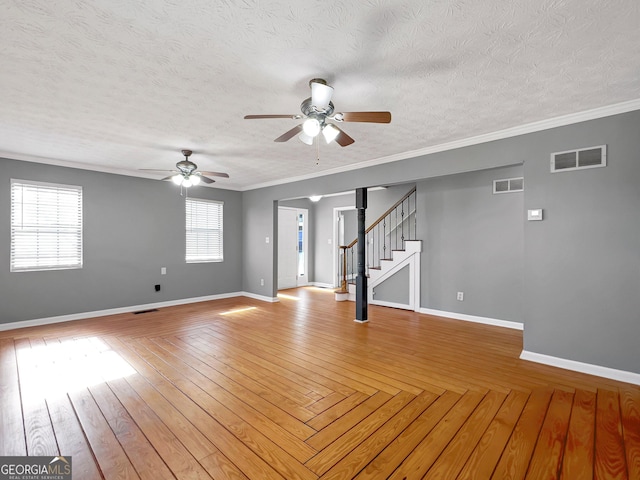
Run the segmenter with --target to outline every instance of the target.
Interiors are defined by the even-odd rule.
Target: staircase
[[[416,191],[414,187],[365,230],[366,252],[366,265],[365,272],[368,277],[368,303],[418,311],[420,302],[420,255],[422,248],[422,242],[416,239]],[[337,301],[351,300],[355,302],[355,281],[357,270],[357,238],[348,245],[339,247],[341,259],[340,266],[341,284],[339,289],[335,291]],[[374,297],[379,292],[379,298]]]

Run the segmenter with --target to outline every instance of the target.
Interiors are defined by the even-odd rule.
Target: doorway
[[[307,226],[308,216],[308,210],[299,208],[279,207],[278,212],[278,290],[308,285],[308,230]]]
[[[344,245],[353,240],[357,234],[357,225],[354,223],[357,213],[355,206],[343,206],[333,208],[334,242],[335,247],[333,250],[333,287],[336,288],[340,286],[341,282],[341,276],[340,276],[342,260],[342,253],[338,246]]]

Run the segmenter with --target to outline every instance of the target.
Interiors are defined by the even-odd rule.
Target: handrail
[[[365,234],[369,233],[374,228],[381,222],[391,213],[416,191],[416,187],[415,186],[406,194],[384,213],[374,222],[365,230]],[[354,246],[357,242],[359,238],[355,238],[350,244],[346,245],[346,248],[350,248]]]
[[[373,268],[380,268],[380,260],[388,260],[392,251],[404,249],[404,242],[408,240],[414,240],[417,232],[416,215],[417,202],[416,197],[416,188],[415,186],[388,209],[374,222],[365,230],[365,241],[367,246],[366,257],[366,270]],[[342,245],[338,247],[342,256],[340,264],[340,283],[339,292],[344,293],[348,292],[348,279],[353,280],[355,273],[355,256],[354,247],[358,242],[357,238],[347,245]],[[407,210],[405,212],[405,201]]]

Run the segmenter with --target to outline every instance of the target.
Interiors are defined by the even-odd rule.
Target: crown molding
[[[242,191],[252,190],[301,181],[328,175],[341,173],[417,157],[480,144],[569,125],[629,112],[631,111],[640,110],[640,99],[634,100],[561,116],[508,128],[498,131],[444,143],[415,150],[400,153],[371,160],[347,165],[312,174],[305,175],[242,187]]]

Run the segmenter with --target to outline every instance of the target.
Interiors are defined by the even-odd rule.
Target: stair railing
[[[408,240],[416,240],[416,187],[414,187],[399,200],[365,230],[366,252],[366,275],[370,269],[380,268],[381,260],[391,259],[393,250],[404,250],[404,242]],[[358,238],[346,245],[339,246],[340,264],[340,285],[339,292],[348,292],[348,283],[354,283],[357,272],[357,246]]]

